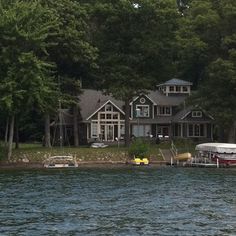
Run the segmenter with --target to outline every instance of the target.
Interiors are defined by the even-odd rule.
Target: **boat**
[[[192,156],[191,157],[191,153],[187,152],[186,153],[176,154],[178,155],[174,157],[175,160],[180,161],[186,161],[190,160]]]
[[[236,165],[236,144],[228,143],[201,143],[203,144],[198,144],[195,149],[197,153],[196,158],[199,160],[203,160],[206,162],[214,162],[219,164],[220,165],[231,166]]]
[[[149,165],[149,161],[148,158],[143,158],[135,157],[132,161],[131,159],[131,164],[136,165]]]
[[[75,157],[71,156],[52,156],[48,158],[44,161],[44,167],[47,168],[67,168],[78,167],[78,164]]]
[[[92,143],[91,146],[93,148],[104,148],[109,146],[103,143],[97,143],[99,142],[95,143]]]

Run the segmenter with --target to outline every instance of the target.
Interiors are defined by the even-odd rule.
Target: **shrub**
[[[129,149],[128,148],[128,153],[130,157],[134,157],[134,156],[136,157],[143,158],[148,156],[149,150],[149,145],[146,143],[141,139],[135,139],[132,143]]]

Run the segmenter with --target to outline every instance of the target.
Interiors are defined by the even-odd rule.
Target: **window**
[[[105,111],[113,111],[113,108],[111,104],[107,104],[105,107]]]
[[[169,89],[169,91],[174,91],[174,86],[170,86]]]
[[[114,120],[118,119],[118,114],[113,114],[113,119],[116,119]]]
[[[187,92],[188,90],[187,86],[183,86],[183,88],[182,86],[183,92]]]
[[[100,115],[100,119],[105,119],[105,114],[103,113],[101,114]]]
[[[91,136],[94,138],[98,137],[97,136],[97,124],[98,123],[95,122],[91,123]]]
[[[171,111],[171,107],[167,106],[162,106],[160,107],[159,108],[159,115],[166,116],[170,116],[172,112]]]
[[[106,114],[106,118],[107,120],[111,120],[112,118],[112,114]]]
[[[132,134],[136,137],[145,137],[150,135],[151,126],[149,125],[133,125],[132,128]]]
[[[181,90],[181,86],[176,86],[176,92],[180,92]]]
[[[169,127],[164,126],[161,126],[157,127],[157,135],[160,136],[164,136],[162,137],[169,136]]]
[[[137,105],[136,108],[136,117],[149,117],[149,106],[147,105]]]
[[[146,99],[142,97],[141,99],[140,97],[140,103],[143,104],[146,102]]]
[[[192,111],[192,117],[202,117],[202,112],[200,111]]]
[[[188,129],[189,127],[188,131],[189,137],[203,137],[204,135],[204,124],[189,124]]]

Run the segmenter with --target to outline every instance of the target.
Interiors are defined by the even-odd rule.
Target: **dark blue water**
[[[149,168],[138,168],[125,169],[87,169],[65,170],[36,170],[0,171],[0,235],[99,235],[205,235],[236,235],[236,169]]]

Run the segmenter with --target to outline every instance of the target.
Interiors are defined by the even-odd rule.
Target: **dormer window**
[[[202,117],[202,112],[200,111],[192,111],[192,117],[193,117],[197,118]]]

